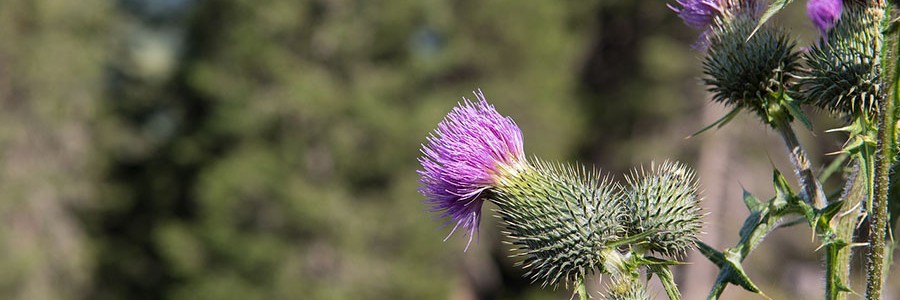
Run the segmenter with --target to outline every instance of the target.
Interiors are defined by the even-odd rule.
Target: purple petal
[[[834,26],[841,16],[842,8],[842,0],[809,0],[807,3],[807,15],[823,36]]]
[[[469,238],[469,242],[477,232],[481,217],[482,193],[495,184],[499,177],[505,175],[505,169],[514,168],[525,164],[522,133],[513,120],[502,116],[486,100],[480,90],[474,93],[478,101],[474,103],[464,98],[464,102],[458,105],[438,124],[438,128],[427,137],[427,142],[421,149],[423,155],[418,159],[423,168],[418,171],[420,177],[420,193],[428,198],[427,202],[433,211],[439,212],[442,218],[449,218],[449,222],[455,222],[453,231],[461,228]]]
[[[668,7],[677,13],[687,26],[696,29],[705,29],[713,22],[714,18],[722,13],[723,7],[720,0],[678,0],[677,4],[681,7],[679,8],[670,4],[667,4]]]

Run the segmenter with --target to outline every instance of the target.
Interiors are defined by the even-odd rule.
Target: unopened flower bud
[[[491,197],[499,207],[497,211],[505,227],[505,232],[517,255],[525,258],[520,264],[527,270],[526,276],[535,281],[542,280],[544,285],[554,285],[563,281],[575,283],[598,270],[604,273],[604,262],[617,259],[619,255],[612,243],[620,239],[625,232],[623,221],[624,217],[620,189],[606,177],[601,176],[598,172],[569,166],[555,165],[534,161],[533,167],[521,172],[493,189]]]
[[[717,20],[708,36],[708,50],[703,64],[705,76],[704,80],[715,101],[750,110],[758,114],[764,122],[771,124],[770,112],[780,103],[771,103],[769,95],[786,89],[789,84],[790,75],[796,72],[799,66],[798,60],[799,55],[793,51],[794,43],[783,31],[769,24],[762,25],[754,34],[758,21],[753,13],[738,13],[733,18]]]
[[[647,300],[651,299],[649,295],[646,287],[639,279],[631,277],[615,276],[607,287],[606,294],[603,299],[608,300]]]
[[[664,162],[660,165],[652,165],[648,172],[642,169],[636,170],[626,178],[629,185],[626,195],[625,209],[629,218],[628,226],[629,236],[652,230],[651,235],[647,238],[645,246],[648,250],[669,255],[684,253],[686,249],[693,247],[697,240],[697,236],[702,226],[700,200],[698,193],[699,184],[693,171],[681,163]]]
[[[879,30],[885,7],[864,5],[860,3],[847,2],[843,11],[844,16],[839,19],[832,29],[825,34],[818,45],[813,46],[805,55],[808,66],[802,73],[799,83],[803,101],[823,109],[853,117],[863,113],[873,116],[877,111],[878,99],[884,92],[881,86],[882,69],[878,58],[883,39]]]

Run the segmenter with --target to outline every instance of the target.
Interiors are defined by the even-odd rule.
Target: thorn
[[[837,217],[841,218],[849,214],[860,207],[862,203],[863,202],[858,202],[858,203],[849,209],[847,211],[838,213]]]
[[[849,245],[851,248],[856,247],[868,246],[870,244],[863,242],[859,243],[852,243]]]
[[[845,150],[840,150],[838,151],[830,152],[825,154],[826,156],[830,156],[842,154],[849,154],[849,152]]]

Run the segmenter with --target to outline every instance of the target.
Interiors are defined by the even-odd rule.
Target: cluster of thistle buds
[[[879,24],[884,16],[885,2],[874,0],[808,0],[807,13],[821,35],[819,42],[806,50],[797,49],[796,43],[786,30],[762,18],[766,2],[759,0],[679,0],[677,6],[671,6],[689,27],[704,30],[697,43],[706,53],[703,63],[706,83],[715,100],[737,109],[745,109],[756,113],[764,123],[776,127],[795,118],[790,109],[801,104],[809,104],[824,110],[841,114],[849,119],[873,115],[877,108],[880,91],[880,62],[878,56],[882,41]]]
[[[606,299],[647,299],[644,285],[637,277],[642,266],[667,266],[677,261],[655,258],[650,255],[677,257],[695,245],[702,224],[697,181],[693,171],[681,163],[667,162],[636,170],[629,175],[625,184],[618,183],[594,168],[546,162],[538,158],[527,159],[524,152],[522,133],[514,121],[499,114],[478,90],[475,103],[465,99],[443,119],[422,148],[420,179],[420,192],[428,199],[427,203],[453,226],[451,233],[461,229],[468,238],[467,248],[478,231],[484,202],[494,203],[507,242],[513,246],[512,251],[526,271],[526,277],[545,286],[574,285],[584,287],[584,281],[592,275],[609,274],[615,279],[608,289]]]

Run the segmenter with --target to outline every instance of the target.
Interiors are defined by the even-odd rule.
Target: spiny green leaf
[[[725,261],[732,272],[730,272],[729,281],[744,288],[744,289],[754,293],[763,294],[757,286],[750,279],[742,267],[741,263],[742,257],[739,249],[733,248],[729,248],[724,251]]]
[[[800,103],[791,98],[787,93],[782,93],[782,98],[784,103],[791,115],[801,121],[801,122],[808,130],[812,130],[812,124],[809,119],[806,115],[801,109],[799,105]]]
[[[760,212],[751,212],[749,216],[745,220],[742,226],[739,231],[739,236],[743,239],[747,237],[755,231],[756,231],[758,227],[761,223],[768,212],[768,210],[764,210]]]
[[[783,9],[794,0],[775,0],[764,13],[761,17],[758,24],[751,34],[751,36],[757,32],[762,26],[766,22],[773,16]]]
[[[811,227],[816,225],[818,215],[814,207],[805,202],[801,201],[795,201],[793,206],[797,208],[804,216],[807,219],[808,223]],[[795,199],[799,199],[796,196]],[[827,223],[825,227],[827,228]]]
[[[697,244],[698,251],[706,257],[713,263],[721,269],[725,262],[725,258],[723,253],[700,241]]]
[[[743,108],[739,106],[736,107],[724,116],[711,124],[696,132],[685,138],[687,139],[694,137],[714,127],[718,129],[720,128],[734,119]]]
[[[790,203],[792,198],[794,194],[791,189],[787,181],[781,173],[776,169],[773,173],[773,181],[775,189],[776,195],[775,199],[771,202],[775,209],[781,209]]]
[[[817,212],[819,216],[818,221],[818,225],[822,229],[828,228],[832,218],[839,213],[841,208],[842,208],[845,201],[841,200],[840,201],[836,201],[829,204],[825,207]]]
[[[762,211],[765,206],[764,204],[759,201],[759,200],[748,191],[747,190],[743,190],[743,200],[745,204],[749,211],[754,212],[758,212]]]
[[[801,223],[808,222],[808,220],[804,217],[800,217],[802,218],[797,218],[795,219],[784,223],[778,224],[777,228],[784,228],[793,226]]]

